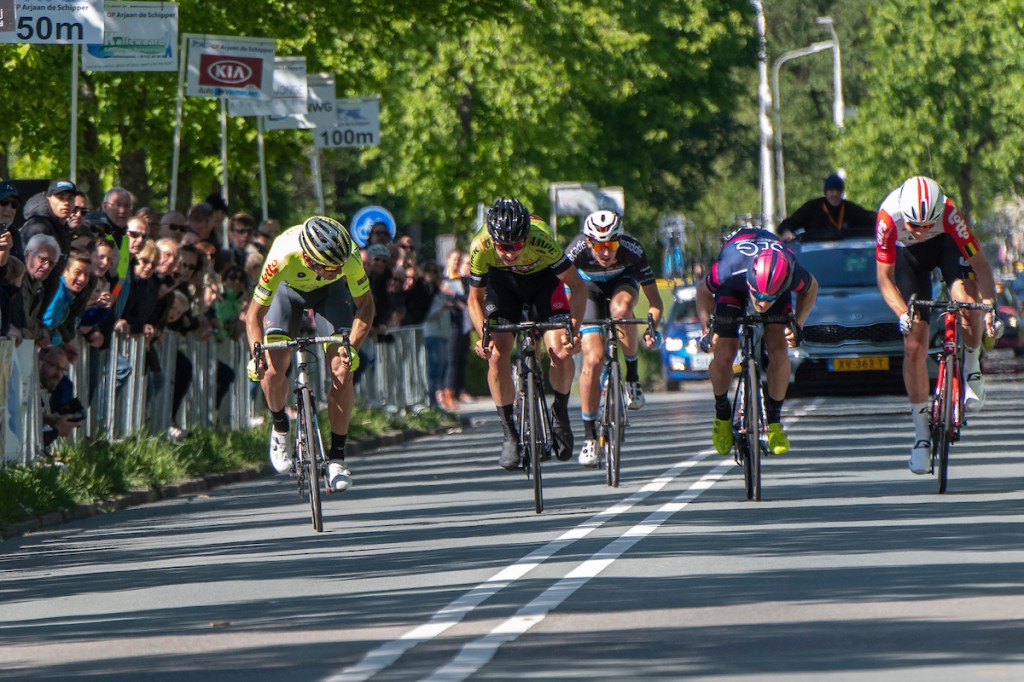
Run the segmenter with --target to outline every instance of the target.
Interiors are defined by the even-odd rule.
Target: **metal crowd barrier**
[[[119,440],[143,431],[156,435],[166,434],[173,422],[184,429],[211,428],[230,430],[250,427],[255,415],[264,415],[262,393],[247,380],[248,344],[243,340],[202,340],[166,331],[154,340],[150,351],[157,360],[159,371],[149,368],[146,343],[141,337],[125,337],[114,332],[109,349],[100,350],[85,346],[68,373],[80,401],[86,408],[86,421],[70,438],[95,437]],[[356,384],[357,401],[393,412],[416,411],[429,405],[426,357],[422,325],[391,329],[389,343],[367,339],[361,350],[366,358]],[[36,349],[27,344],[17,350],[10,339],[0,339],[0,367],[10,367],[7,383],[8,428],[0,429],[7,457],[28,463],[42,452],[41,421],[42,410]],[[192,380],[177,416],[171,413],[178,351],[182,353],[192,364]],[[314,353],[324,381],[317,383],[318,398],[323,405],[332,380],[319,346]],[[219,370],[235,374],[219,406],[216,400]],[[17,353],[20,362],[2,362]],[[20,457],[12,457],[11,451],[20,452]]]

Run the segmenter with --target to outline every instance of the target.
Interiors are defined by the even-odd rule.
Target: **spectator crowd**
[[[68,367],[85,351],[108,349],[115,334],[145,340],[147,394],[149,399],[173,378],[171,427],[166,435],[175,440],[189,436],[180,425],[181,408],[196,369],[180,348],[171,355],[157,352],[168,330],[183,337],[226,342],[244,338],[244,314],[270,244],[282,229],[274,218],[260,222],[244,210],[231,214],[223,198],[214,192],[182,213],[135,206],[133,194],[119,186],[107,190],[98,209],[90,209],[88,198],[70,179],[57,179],[43,191],[25,197],[14,182],[0,182],[0,334],[17,344],[32,343],[37,351],[45,446],[82,426],[85,410],[68,376]],[[472,399],[465,391],[465,366],[469,345],[466,294],[468,290],[468,257],[456,250],[448,254],[445,265],[417,260],[416,246],[409,234],[396,236],[382,223],[374,224],[362,253],[377,309],[372,332],[377,343],[388,343],[396,326],[423,325],[431,404],[449,411]],[[237,376],[233,367],[219,361],[216,370],[216,398],[218,406]],[[366,351],[367,371],[373,372],[372,343]],[[161,366],[161,358],[174,357],[173,366]]]

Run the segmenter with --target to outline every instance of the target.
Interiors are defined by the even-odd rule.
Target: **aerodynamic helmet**
[[[305,254],[316,263],[326,267],[333,268],[342,266],[349,257],[352,251],[352,241],[346,228],[339,222],[331,218],[323,216],[315,216],[306,220],[299,235],[299,244]]]
[[[529,233],[530,227],[530,212],[515,198],[499,198],[487,212],[487,222],[488,232],[494,242],[505,244],[511,244],[523,241]]]
[[[595,242],[617,241],[621,236],[623,231],[620,217],[612,210],[599,210],[588,215],[584,223],[583,234]]]
[[[918,228],[933,224],[942,217],[946,197],[937,182],[930,178],[922,176],[916,176],[905,181],[901,187],[898,199],[899,207],[905,220],[911,228]]]
[[[787,291],[792,281],[793,269],[789,259],[783,252],[772,249],[766,249],[759,252],[752,260],[747,269],[747,281],[751,291],[758,300],[772,300]]]

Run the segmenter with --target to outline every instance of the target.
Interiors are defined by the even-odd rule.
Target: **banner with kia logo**
[[[213,36],[190,36],[187,43],[188,69],[186,96],[200,97],[259,98],[262,94],[267,98],[273,97],[273,79],[276,44],[274,39]]]

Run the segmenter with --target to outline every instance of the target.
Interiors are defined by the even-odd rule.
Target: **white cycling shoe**
[[[931,443],[927,440],[918,440],[912,448],[909,463],[909,468],[912,473],[919,475],[929,474],[931,471]]]
[[[978,371],[967,376],[965,395],[965,407],[968,412],[979,412],[983,407],[985,403],[985,388],[983,375]]]
[[[627,409],[634,410],[640,410],[646,403],[644,393],[640,382],[626,382],[625,388],[626,390],[626,397]]]
[[[330,487],[333,491],[340,492],[346,490],[352,486],[352,477],[351,472],[343,462],[332,461],[328,463],[328,479]]]
[[[593,468],[597,467],[599,463],[599,457],[597,441],[587,439],[584,444],[579,455],[579,462],[583,467]]]
[[[272,429],[270,443],[270,460],[272,465],[277,472],[282,474],[289,473],[292,469],[292,456],[290,450],[290,439],[288,433],[282,433]]]

